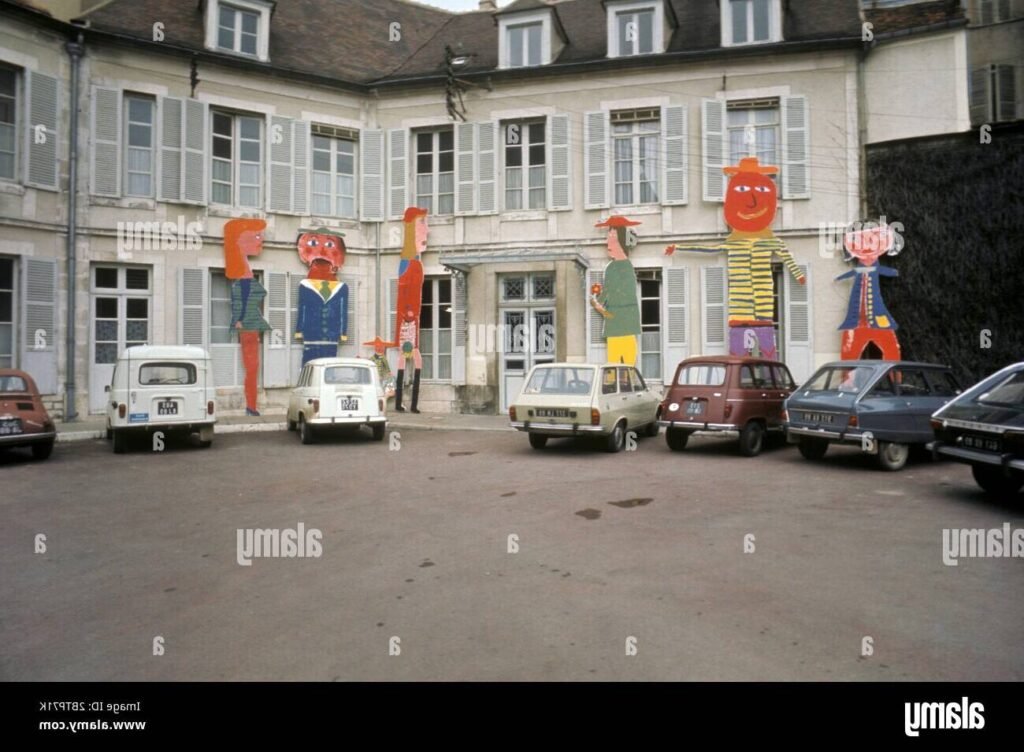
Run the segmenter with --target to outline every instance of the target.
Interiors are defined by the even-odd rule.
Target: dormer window
[[[608,57],[621,57],[661,53],[667,49],[672,30],[676,24],[671,4],[663,0],[607,0]]]
[[[206,0],[206,47],[211,50],[253,58],[263,61],[269,60],[269,26],[274,3],[269,0]]]
[[[517,10],[514,4],[497,14],[499,29],[499,59],[501,68],[520,68],[547,65],[557,58],[565,43],[564,33],[553,8],[545,8],[538,10]]]
[[[513,25],[508,26],[508,67],[538,66],[542,64],[542,40],[543,24],[539,22]]]
[[[721,0],[722,45],[728,46],[766,43],[782,41],[781,7],[780,0]]]

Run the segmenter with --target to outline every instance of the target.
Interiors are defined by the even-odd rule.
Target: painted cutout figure
[[[374,352],[370,359],[377,368],[380,381],[385,393],[385,398],[394,396],[395,392],[395,378],[392,373],[389,362],[386,357],[386,352],[388,348],[396,347],[398,343],[392,342],[385,342],[378,336],[372,341],[363,342],[364,345],[373,347]]]
[[[341,234],[325,228],[299,234],[297,246],[300,259],[309,266],[309,274],[300,282],[295,338],[303,343],[302,365],[315,358],[336,357],[339,343],[347,340],[348,324],[348,285],[337,280],[337,273],[344,263],[346,250]]]
[[[771,229],[777,210],[777,185],[769,176],[778,173],[778,167],[759,164],[757,157],[746,157],[736,166],[727,166],[723,170],[729,178],[724,206],[724,215],[731,232],[724,242],[713,244],[675,244],[667,247],[664,254],[671,255],[676,251],[709,253],[726,252],[728,262],[728,318],[730,355],[754,355],[773,359],[778,356],[773,317],[774,309],[774,284],[771,266],[774,256],[780,258],[793,278],[800,284],[806,284],[806,278],[783,242],[775,237]]]
[[[396,376],[395,410],[404,413],[403,394],[405,373],[412,360],[413,371],[411,412],[418,413],[418,404],[422,359],[419,347],[419,332],[424,275],[421,257],[426,248],[428,231],[427,210],[417,207],[408,207],[403,216],[404,233],[399,270],[396,309],[396,326],[394,339],[399,349],[399,363]]]
[[[232,314],[231,325],[238,333],[244,368],[244,390],[247,415],[258,416],[257,397],[261,333],[272,329],[260,312],[267,291],[255,278],[248,259],[261,253],[266,223],[262,219],[231,219],[224,226],[225,277],[232,281],[230,289]]]
[[[898,276],[897,270],[877,264],[877,260],[884,254],[895,255],[902,249],[896,244],[896,233],[887,224],[844,234],[844,246],[848,260],[858,260],[855,268],[837,277],[837,281],[852,278],[853,284],[846,317],[839,327],[842,332],[841,358],[845,360],[861,359],[865,357],[889,360],[901,360],[901,350],[895,331],[898,327],[886,307],[881,295],[880,278]]]
[[[590,298],[591,305],[604,317],[604,334],[606,341],[608,362],[635,366],[638,352],[638,338],[641,333],[640,311],[635,270],[625,253],[637,246],[637,236],[631,228],[641,223],[613,214],[606,221],[597,223],[595,227],[607,228],[607,244],[608,254],[611,260],[604,270],[604,285],[595,285]]]

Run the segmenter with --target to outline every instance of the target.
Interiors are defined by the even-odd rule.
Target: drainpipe
[[[66,256],[67,270],[67,300],[65,398],[64,421],[76,420],[78,416],[75,405],[76,388],[75,379],[76,325],[76,253],[77,219],[78,138],[79,86],[80,62],[84,52],[84,38],[82,33],[78,33],[77,38],[65,44],[71,63],[69,141],[68,214]]]

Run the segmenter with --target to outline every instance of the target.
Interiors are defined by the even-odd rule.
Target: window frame
[[[428,209],[432,216],[451,216],[455,214],[456,176],[456,145],[454,128],[450,127],[419,129],[412,133],[413,143],[412,155],[413,191],[416,206]],[[419,136],[430,134],[432,138],[431,163],[431,191],[428,205],[421,200],[426,195],[420,192],[419,177],[428,173],[419,173],[419,156],[426,153],[419,150]],[[451,192],[440,193],[440,177],[447,174],[451,174],[452,188]],[[440,171],[441,155],[451,153],[451,171]],[[440,200],[442,196],[451,196],[451,211],[440,211]],[[451,137],[451,149],[441,149],[441,133],[449,133]]]
[[[607,26],[607,58],[630,57],[638,55],[659,54],[665,52],[666,46],[666,23],[665,2],[661,0],[637,0],[633,2],[607,2],[606,22]],[[627,53],[619,48],[618,22],[621,15],[633,15],[646,11],[652,11],[652,48],[650,53],[632,52]]]
[[[498,16],[499,32],[499,69],[513,69],[543,66],[549,64],[552,59],[553,31],[551,13],[551,9],[540,9],[533,12],[523,12]],[[528,27],[536,24],[540,24],[540,62],[532,66],[528,61],[527,39],[529,35],[524,35],[524,65],[512,65],[511,58],[511,29]]]
[[[455,346],[455,282],[454,275],[429,275],[424,277],[420,321],[420,352],[423,359],[422,381],[432,383],[450,383],[454,382]],[[430,327],[422,326],[423,316],[423,307],[431,306]],[[447,357],[449,377],[445,378],[440,377],[440,361]],[[441,332],[449,332],[449,348],[443,351],[440,346]],[[441,282],[449,282],[447,303],[441,300]],[[423,347],[423,336],[425,331],[429,331],[431,347],[428,353]],[[440,326],[442,313],[447,314],[449,327]],[[430,294],[427,293],[427,285],[431,285]],[[429,374],[427,368],[428,359],[430,364]],[[442,306],[451,310],[443,311]]]
[[[510,212],[527,211],[542,211],[547,209],[547,191],[548,171],[547,158],[549,130],[546,119],[529,118],[529,119],[502,122],[503,135],[501,155],[503,178],[502,198],[504,211]],[[526,134],[526,138],[521,137],[518,144],[508,144],[508,129],[512,126],[520,126],[520,134]],[[537,166],[543,170],[541,184],[535,187],[530,184],[531,171]],[[519,188],[510,188],[508,182],[511,171],[519,170],[522,176]],[[509,150],[520,151],[520,166],[508,166]],[[530,164],[530,156],[534,147],[539,147],[543,161],[538,165]],[[520,207],[510,207],[508,199],[511,191],[519,192]],[[543,139],[539,142],[531,141],[535,126],[540,126]],[[540,196],[539,206],[531,206],[531,198],[537,191]]]
[[[782,161],[782,101],[776,97],[767,97],[759,100],[727,100],[725,107],[725,132],[729,153],[729,164],[738,164],[739,159],[746,156],[757,156],[762,164],[780,165]],[[740,131],[745,133],[748,128],[753,128],[755,132],[755,143],[752,149],[745,144],[746,152],[734,156],[732,150],[732,133]],[[774,137],[773,150],[774,156],[766,157],[764,151],[758,149],[756,135],[758,131],[767,131],[772,130]],[[757,111],[766,111],[774,113],[774,119],[771,124],[755,123]],[[730,115],[733,111],[747,113],[747,122],[740,126],[730,124]],[[770,176],[775,181],[782,192],[778,174]]]
[[[3,123],[4,126],[9,126],[12,131],[13,150],[9,152],[12,156],[12,172],[10,176],[0,175],[0,181],[15,183],[19,182],[20,153],[19,144],[22,135],[20,131],[19,124],[24,106],[24,70],[16,66],[0,63],[0,69],[11,74],[13,81],[13,94],[9,97],[12,101],[13,107],[13,114],[11,123]],[[5,97],[9,95],[0,95]]]
[[[346,219],[358,219],[359,205],[359,144],[357,140],[338,136],[330,136],[319,133],[311,133],[310,138],[310,210],[312,216],[325,217],[334,217]],[[340,200],[349,196],[342,196],[338,189],[338,179],[344,175],[337,170],[339,152],[338,148],[341,141],[351,144],[352,170],[351,176],[352,182],[352,214],[343,213],[340,209]],[[329,145],[330,171],[315,170],[316,153],[325,151],[316,147],[317,138],[328,139]],[[327,174],[329,178],[330,194],[324,194],[316,191],[313,176],[319,174]],[[331,211],[325,214],[318,211],[315,205],[317,197],[328,196]]]
[[[663,132],[660,114],[657,119],[646,119],[620,123],[610,123],[611,157],[612,207],[627,207],[659,205],[661,201],[661,173],[660,152]],[[618,163],[626,161],[619,159],[617,145],[621,141],[628,141],[630,145],[630,152],[631,177],[628,183],[618,180]],[[653,176],[643,182],[640,178],[642,161],[652,161],[650,153],[642,158],[640,153],[642,140],[653,137],[653,164],[649,167]],[[646,183],[653,187],[653,200],[646,201],[642,200],[642,185]],[[619,201],[619,186],[627,186],[630,190],[630,201]],[[657,123],[657,130],[641,130],[641,124],[650,122]],[[616,131],[622,126],[627,126],[631,129],[625,134]]]
[[[123,150],[123,195],[127,197],[140,198],[153,198],[156,192],[157,128],[157,103],[155,97],[135,92],[125,91],[123,98],[122,106]],[[129,154],[130,150],[142,150],[146,148],[131,145],[131,125],[146,125],[148,124],[131,120],[131,100],[144,102],[149,105],[151,119],[148,125],[150,133],[150,145],[148,149],[150,157],[150,171],[146,173],[130,169],[130,163]],[[130,175],[139,175],[148,174],[149,184],[149,191],[145,193],[132,193]]]
[[[753,25],[754,3],[758,0],[721,0],[721,43],[723,47],[736,46],[746,46],[762,44],[769,44],[783,41],[782,32],[782,21],[780,0],[768,0],[768,38],[764,40],[752,40],[736,41],[733,37],[733,2],[749,2],[747,9],[748,16],[747,20],[749,35],[753,36]]]
[[[18,314],[20,301],[19,296],[18,280],[19,266],[17,257],[2,255],[0,259],[0,264],[10,264],[10,287],[0,287],[0,294],[6,294],[10,296],[10,320],[0,320],[0,326],[10,326],[11,331],[9,355],[0,351],[0,358],[10,357],[10,366],[0,364],[0,368],[6,367],[15,368],[19,365],[19,353],[18,328],[20,324]]]
[[[209,112],[209,201],[211,205],[251,210],[262,210],[264,206],[266,187],[266,169],[267,151],[263,145],[266,131],[265,118],[262,114],[243,112],[228,109],[216,108]],[[231,160],[216,156],[214,146],[217,138],[223,139],[225,135],[216,133],[215,124],[218,116],[230,117],[231,125]],[[214,186],[227,184],[215,176],[214,168],[217,161],[230,161],[231,169],[231,203],[225,203],[216,199]],[[241,141],[257,144],[260,151],[260,160],[256,163],[241,159]],[[257,165],[258,184],[241,184],[241,170],[243,163]],[[259,127],[259,134],[257,138],[242,137],[240,123],[243,118],[255,121]],[[241,199],[242,188],[257,188],[258,194],[256,202],[252,204],[242,204]]]
[[[205,48],[213,52],[235,56],[245,59],[269,62],[269,31],[274,3],[269,0],[206,0],[205,33]],[[241,51],[241,17],[247,13],[257,16],[256,39],[256,49],[254,53]],[[220,26],[220,8],[226,8],[235,12],[233,29],[232,48],[221,47],[219,38]]]

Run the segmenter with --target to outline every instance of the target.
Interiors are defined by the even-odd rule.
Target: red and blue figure
[[[309,274],[300,282],[295,337],[303,343],[302,365],[315,358],[336,357],[339,343],[346,341],[348,332],[348,286],[337,279],[338,272],[344,263],[346,251],[342,234],[323,228],[299,234],[297,246],[300,259],[309,266]]]
[[[895,231],[887,224],[880,226],[849,232],[844,235],[844,246],[848,260],[857,260],[857,265],[849,271],[836,277],[837,281],[853,278],[853,285],[846,316],[838,328],[842,331],[841,359],[852,360],[865,358],[891,360],[901,360],[901,349],[895,332],[898,326],[888,310],[881,295],[880,277],[897,277],[899,271],[876,263],[885,254],[894,255],[901,250]]]
[[[426,248],[428,232],[427,210],[419,207],[408,207],[403,215],[403,244],[400,258],[396,307],[396,324],[394,341],[399,349],[399,362],[396,377],[395,410],[404,413],[403,396],[405,371],[411,364],[413,368],[412,394],[410,411],[418,414],[418,404],[422,359],[419,347],[420,321],[424,275],[421,257]]]
[[[262,333],[271,329],[261,312],[266,290],[255,278],[248,259],[261,253],[266,223],[261,219],[231,219],[224,226],[225,277],[232,282],[230,287],[232,316],[231,327],[237,331],[241,348],[244,370],[244,390],[247,415],[258,416],[257,403],[260,343]]]

